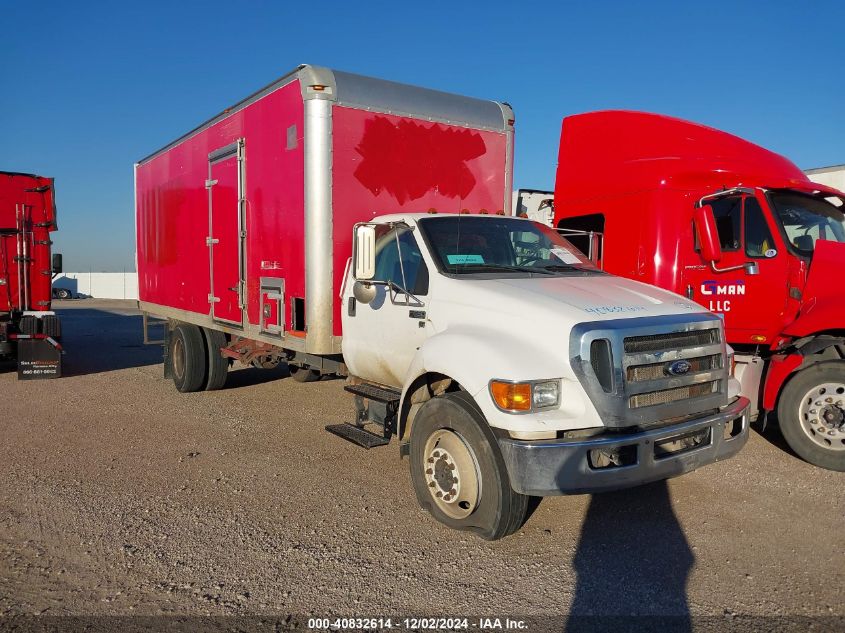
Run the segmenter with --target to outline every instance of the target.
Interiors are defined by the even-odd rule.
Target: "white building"
[[[805,170],[805,172],[810,179],[815,182],[833,187],[841,191],[845,191],[845,165],[837,165],[835,166],[816,168]]]

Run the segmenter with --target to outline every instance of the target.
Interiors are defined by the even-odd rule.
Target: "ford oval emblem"
[[[667,369],[668,373],[675,376],[679,376],[687,374],[691,370],[691,365],[688,361],[684,360],[677,360],[669,365]]]

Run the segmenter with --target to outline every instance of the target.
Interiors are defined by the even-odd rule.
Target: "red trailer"
[[[340,290],[352,246],[352,226],[381,214],[414,211],[510,214],[513,146],[513,112],[508,106],[304,64],[139,162],[135,167],[137,251],[140,307],[147,314],[204,327],[206,343],[244,361],[275,362],[282,349],[296,377],[306,379],[340,368]],[[203,382],[206,389],[222,386],[207,374],[217,374],[214,358]]]
[[[48,344],[58,349],[57,339],[61,336],[59,319],[51,309],[52,276],[61,271],[61,255],[51,255],[50,232],[57,230],[53,179],[32,174],[0,171],[0,358],[16,359],[23,348],[38,354],[39,340],[49,339]],[[58,375],[51,371],[50,376]]]
[[[845,193],[811,181],[790,160],[735,136],[701,125],[665,116],[640,112],[608,111],[569,116],[563,121],[555,195],[555,226],[563,229],[593,231],[604,234],[602,260],[605,270],[674,291],[696,301],[724,317],[727,340],[736,351],[737,374],[752,404],[752,419],[777,411],[779,424],[792,449],[813,464],[845,471],[845,307],[838,268],[845,264]]]

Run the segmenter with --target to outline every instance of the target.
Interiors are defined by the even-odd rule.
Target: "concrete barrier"
[[[138,278],[136,272],[69,272],[58,275],[53,282],[55,288],[64,288],[69,290],[73,297],[91,297],[109,299],[123,299],[138,300]]]

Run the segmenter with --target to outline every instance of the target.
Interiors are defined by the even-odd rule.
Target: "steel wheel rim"
[[[815,386],[807,392],[800,401],[798,412],[799,419],[802,430],[814,443],[828,450],[845,451],[845,383],[824,383]]]
[[[424,460],[423,467],[426,484],[432,499],[440,510],[452,519],[463,519],[469,516],[477,507],[481,494],[481,481],[477,461],[472,450],[459,434],[449,429],[440,429],[432,434],[426,442],[423,453]]]
[[[181,338],[177,336],[174,341],[173,352],[172,357],[173,371],[177,378],[181,379],[184,375],[185,361],[184,343]]]

